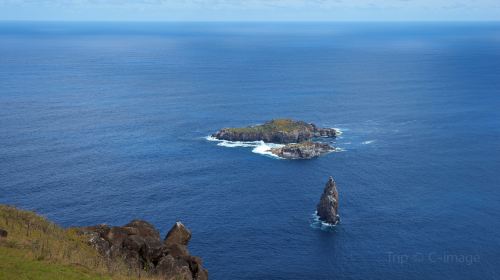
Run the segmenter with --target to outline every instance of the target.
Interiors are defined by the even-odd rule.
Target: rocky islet
[[[239,128],[224,128],[211,135],[211,137],[220,140],[245,142],[262,141],[267,143],[281,144],[285,146],[270,148],[269,150],[272,154],[285,159],[311,159],[325,154],[335,150],[330,144],[313,141],[318,138],[335,138],[341,133],[333,128],[321,128],[312,123],[308,123],[303,121],[297,121],[290,119],[274,119],[263,124]]]

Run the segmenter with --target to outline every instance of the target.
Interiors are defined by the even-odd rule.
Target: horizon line
[[[446,19],[414,19],[404,20],[394,19],[380,20],[376,19],[364,20],[136,20],[132,19],[128,20],[109,20],[105,19],[79,20],[57,19],[0,19],[0,23],[5,22],[29,22],[36,23],[40,22],[53,23],[59,22],[64,23],[475,23],[473,22],[482,23],[492,23],[496,22],[500,23],[500,19],[466,19],[462,20]]]

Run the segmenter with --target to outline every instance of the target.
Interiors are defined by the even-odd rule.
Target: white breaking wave
[[[339,128],[332,128],[336,130],[336,135],[339,136],[343,134],[343,131]]]
[[[233,148],[238,147],[248,147],[253,148],[252,151],[254,153],[278,159],[284,159],[274,154],[270,150],[273,148],[279,148],[285,146],[284,144],[268,143],[263,142],[265,141],[237,141],[221,140],[216,138],[209,135],[205,137],[206,140],[214,142],[218,142],[217,145],[218,146]],[[333,152],[344,152],[347,150],[339,147],[335,147]]]
[[[236,141],[220,140],[216,138],[208,135],[205,139],[209,141],[218,142],[217,146],[230,147],[228,148],[241,147],[253,147],[252,152],[255,153],[279,159],[281,159],[280,157],[270,152],[271,148],[277,148],[285,146],[281,144],[270,143],[266,143],[262,141]]]
[[[375,142],[377,140],[369,140],[367,141],[363,141],[362,144],[365,145],[371,144]]]
[[[334,230],[336,226],[339,223],[337,223],[334,225],[321,221],[318,215],[316,210],[312,215],[312,220],[311,227],[313,228],[320,229],[326,231],[330,231]]]
[[[260,141],[261,143],[252,150],[253,153],[262,154],[260,155],[265,155],[276,158],[280,159],[282,158],[274,154],[270,151],[272,147],[273,148],[277,148],[285,146],[284,145],[272,143],[267,143],[267,144],[262,141]]]

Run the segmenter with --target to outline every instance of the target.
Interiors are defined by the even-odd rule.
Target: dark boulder
[[[161,259],[156,267],[157,274],[163,277],[166,279],[170,279],[171,275],[175,275],[175,279],[189,280],[194,279],[201,279],[199,278],[193,278],[193,274],[190,268],[188,263],[182,260],[177,259],[170,255],[162,257]]]
[[[180,222],[176,222],[176,223],[172,228],[167,234],[164,240],[165,244],[173,244],[171,243],[178,244],[187,245],[189,241],[191,238],[191,232]]]
[[[188,261],[191,271],[193,271],[194,275],[195,275],[195,279],[202,280],[208,280],[208,274],[207,270],[203,269],[202,265],[202,261],[201,258],[194,256],[190,256],[188,260]]]
[[[329,177],[329,179],[325,187],[322,195],[320,201],[317,206],[317,214],[320,220],[329,224],[334,225],[340,221],[340,217],[338,213],[338,202],[339,200],[338,193],[335,182],[334,183],[333,177]]]
[[[123,243],[123,247],[128,250],[133,251],[140,252],[144,251],[144,249],[146,245],[145,240],[142,236],[136,235],[130,235],[125,239]]]
[[[143,237],[150,237],[158,239],[160,239],[160,234],[155,228],[153,225],[145,221],[141,220],[134,220],[129,223],[125,225],[125,227],[138,229],[137,230],[137,234]]]
[[[202,266],[201,259],[190,255],[187,246],[191,237],[191,232],[181,222],[177,222],[170,230],[162,243],[158,230],[148,222],[139,220],[134,220],[129,223],[121,227],[117,226],[111,227],[103,225],[79,228],[77,229],[79,233],[87,237],[88,243],[93,247],[110,262],[116,262],[121,261],[133,271],[148,271],[154,277],[160,276],[163,279],[208,279],[208,273]]]
[[[180,257],[189,256],[189,252],[186,246],[181,244],[167,244],[166,247],[166,252],[171,255],[175,257]]]
[[[121,246],[124,240],[130,235],[131,235],[130,230],[125,227],[120,227],[116,226],[112,227],[111,227],[110,231],[103,237],[113,245]]]
[[[161,257],[164,250],[164,248],[163,244],[160,239],[156,239],[151,237],[145,237],[144,239],[145,245],[143,253],[144,258],[147,260],[152,261],[156,261]]]

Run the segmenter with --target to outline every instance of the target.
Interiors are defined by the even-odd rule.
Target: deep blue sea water
[[[182,220],[192,231],[191,252],[202,257],[212,279],[500,279],[500,23],[294,23],[6,23],[0,23],[0,202],[34,210],[64,226],[104,223],[123,224],[134,218],[148,219],[165,233],[176,220]],[[252,148],[222,147],[203,138],[222,127],[245,126],[280,117],[294,118],[342,129],[343,135],[334,144],[345,150],[308,161],[285,161],[252,153]],[[340,193],[341,224],[331,231],[312,227],[314,210],[329,175],[336,179]]]

